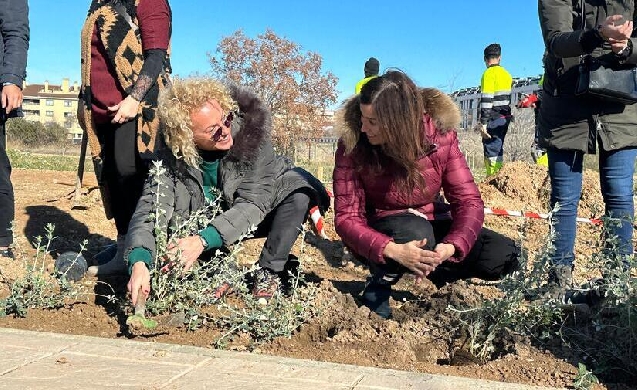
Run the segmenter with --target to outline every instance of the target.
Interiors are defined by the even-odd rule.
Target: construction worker
[[[500,65],[501,59],[501,45],[494,43],[487,46],[484,50],[484,61],[487,68],[482,76],[481,85],[480,122],[477,127],[482,136],[486,175],[491,176],[498,172],[503,164],[503,144],[512,117],[511,112],[511,98],[512,76]]]
[[[367,82],[373,78],[378,77],[380,65],[378,60],[374,57],[370,57],[365,63],[364,69],[364,73],[365,77],[358,82],[355,87],[355,94],[359,94],[362,88]]]
[[[517,108],[533,108],[534,112],[534,121],[535,125],[533,142],[531,146],[531,155],[535,163],[541,166],[548,167],[548,158],[545,149],[538,146],[538,132],[537,128],[539,109],[541,103],[543,75],[538,84],[540,89],[537,92],[526,95],[516,105]]]

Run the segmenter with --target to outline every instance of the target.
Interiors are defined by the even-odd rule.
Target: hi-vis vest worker
[[[491,44],[484,49],[484,59],[487,70],[482,74],[481,85],[480,126],[483,138],[483,144],[485,163],[485,168],[487,176],[493,175],[501,169],[503,162],[503,144],[511,118],[511,98],[512,76],[500,65],[501,55],[501,49],[499,44]]]

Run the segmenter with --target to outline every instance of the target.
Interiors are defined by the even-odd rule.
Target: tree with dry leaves
[[[213,75],[220,78],[226,78],[238,84],[252,88],[270,108],[273,116],[274,127],[272,136],[275,147],[281,153],[290,155],[295,140],[320,137],[326,125],[325,111],[337,100],[336,86],[338,79],[330,72],[322,72],[323,57],[316,53],[303,51],[300,45],[277,35],[269,29],[255,38],[247,37],[241,29],[220,41],[215,54],[208,53]]]

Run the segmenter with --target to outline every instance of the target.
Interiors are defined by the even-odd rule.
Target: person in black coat
[[[184,221],[213,201],[220,200],[223,211],[208,224],[201,226],[189,236],[179,239],[177,245],[182,253],[181,260],[186,271],[206,252],[235,243],[255,227],[254,237],[267,237],[258,262],[260,268],[255,277],[253,293],[256,298],[270,298],[278,289],[292,247],[301,231],[311,205],[318,205],[323,211],[329,207],[329,196],[320,182],[306,171],[293,165],[288,159],[275,153],[271,140],[272,121],[270,111],[254,93],[248,89],[205,78],[176,79],[170,87],[160,95],[159,108],[163,137],[166,146],[162,151],[165,174],[148,179],[130,225],[125,248],[131,274],[129,289],[134,303],[141,285],[143,295],[150,291],[149,270],[153,266],[156,255],[155,221],[147,216],[157,208],[162,209],[160,225],[167,226],[169,235],[179,221]],[[161,183],[162,197],[156,198],[157,182]]]

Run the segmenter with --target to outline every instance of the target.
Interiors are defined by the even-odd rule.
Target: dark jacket
[[[233,146],[220,162],[219,173],[223,212],[215,217],[212,223],[226,245],[235,243],[255,226],[293,191],[306,187],[314,197],[316,202],[324,212],[329,206],[329,198],[321,183],[309,173],[300,168],[294,168],[292,163],[286,158],[275,154],[271,141],[272,126],[270,112],[257,96],[246,89],[232,86],[231,93],[240,108],[232,124]],[[166,173],[158,177],[149,176],[129,226],[126,245],[126,259],[130,250],[139,247],[147,248],[154,257],[156,248],[154,232],[155,224],[152,213],[157,208],[155,202],[159,198],[159,208],[164,211],[160,215],[160,226],[168,226],[170,235],[176,224],[187,220],[191,215],[205,206],[202,172],[197,168],[189,166],[181,160],[177,160],[168,148],[161,148],[160,153]],[[157,184],[155,180],[161,181],[161,197],[157,198]],[[206,226],[196,226],[200,230]]]
[[[0,83],[13,83],[21,88],[26,77],[27,54],[30,34],[28,18],[28,5],[26,0],[0,0],[0,32],[1,36],[0,43]]]
[[[388,167],[377,176],[365,168],[359,169],[350,151],[354,149],[360,128],[354,128],[356,121],[346,118],[361,117],[357,96],[349,100],[340,114],[339,126],[342,136],[336,155],[336,163],[333,176],[335,203],[335,228],[345,244],[358,254],[378,263],[384,263],[383,250],[392,238],[369,227],[369,223],[376,219],[414,209],[432,219],[453,219],[451,229],[442,242],[453,244],[457,252],[449,261],[461,261],[473,246],[484,221],[484,204],[464,157],[459,149],[457,134],[452,129],[457,128],[459,121],[458,108],[446,94],[436,90],[422,90],[425,97],[427,114],[424,119],[424,129],[426,136],[435,148],[418,162],[427,187],[409,199],[397,189],[394,170]],[[441,203],[439,195],[441,188],[450,204]],[[443,133],[440,129],[449,130]]]
[[[585,0],[586,19],[582,27],[580,0],[539,0],[539,18],[547,53],[544,60],[545,72],[543,87],[543,96],[539,119],[540,143],[544,147],[595,153],[596,143],[599,139],[604,150],[615,150],[637,145],[637,105],[625,105],[607,102],[574,94],[579,72],[578,68],[581,56],[590,53],[596,57],[602,56],[616,60],[609,47],[601,45],[592,30],[608,16],[616,14],[624,15],[625,20],[637,20],[634,14],[634,1],[609,1]],[[627,64],[637,64],[637,41],[633,32],[633,53],[625,60]]]

